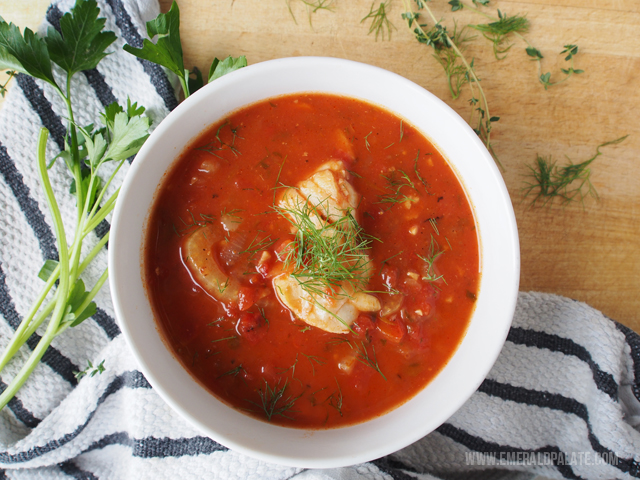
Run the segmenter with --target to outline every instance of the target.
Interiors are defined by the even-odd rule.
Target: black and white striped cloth
[[[448,421],[427,437],[393,455],[365,464],[334,470],[305,470],[264,463],[235,453],[201,434],[175,414],[150,387],[134,361],[114,319],[107,287],[97,297],[98,311],[92,318],[55,340],[30,380],[0,415],[0,479],[70,478],[83,479],[152,479],[175,478],[250,479],[393,479],[515,478],[522,479],[540,475],[553,478],[640,478],[640,336],[581,303],[549,294],[521,293],[512,327],[503,351],[490,374],[470,400]],[[36,274],[45,259],[55,259],[58,255],[48,210],[38,182],[35,166],[36,139],[42,125],[49,129],[48,159],[64,147],[65,109],[53,90],[26,76],[18,77],[0,113],[0,344],[5,345],[42,285]],[[156,126],[177,104],[172,81],[161,68],[135,58],[120,49],[125,42],[139,47],[146,32],[145,21],[155,17],[159,9],[155,0],[98,0],[107,28],[117,33],[119,40],[97,68],[74,77],[74,107],[79,125],[96,122],[103,107],[115,100],[124,105],[128,97],[146,107]],[[74,230],[75,200],[68,194],[69,176],[60,163],[51,172],[68,233]],[[58,28],[61,15],[72,7],[74,0],[62,0],[49,7],[44,25]],[[104,360],[105,373],[77,381],[73,372]],[[106,251],[86,274],[86,283],[92,285],[106,265]],[[2,373],[0,389],[4,389],[18,369],[12,363]],[[96,242],[110,228],[106,220],[90,241]],[[35,333],[21,355],[26,356],[40,338]]]

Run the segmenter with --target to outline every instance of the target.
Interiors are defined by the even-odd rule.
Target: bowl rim
[[[173,409],[208,436],[225,446],[258,459],[294,467],[325,468],[339,467],[369,461],[394,452],[420,439],[443,423],[460,408],[477,389],[495,362],[506,339],[515,310],[519,284],[520,262],[519,243],[515,216],[507,189],[495,162],[475,133],[459,115],[427,90],[405,78],[381,68],[348,60],[325,57],[291,57],[257,63],[220,78],[191,95],[167,116],[152,133],[126,174],[113,215],[108,257],[110,289],[117,321],[140,369],[154,389]],[[156,352],[158,342],[144,337],[154,330],[160,336],[155,323],[150,328],[144,304],[148,297],[139,298],[141,279],[132,278],[132,269],[139,268],[138,278],[143,276],[140,256],[144,239],[136,245],[132,237],[140,239],[139,231],[146,227],[146,218],[153,201],[144,206],[135,201],[140,194],[140,177],[148,175],[155,157],[170,154],[165,151],[178,130],[190,124],[194,139],[209,123],[193,117],[199,106],[215,100],[215,109],[231,112],[251,103],[252,95],[267,99],[278,95],[255,93],[289,88],[305,81],[312,85],[331,84],[331,89],[297,88],[296,92],[325,92],[360,98],[398,114],[398,110],[368,98],[389,84],[401,92],[393,96],[427,106],[441,114],[441,120],[453,128],[463,149],[469,150],[482,167],[477,169],[490,185],[483,187],[472,182],[477,191],[469,190],[469,168],[451,165],[469,198],[480,232],[482,275],[478,305],[465,335],[453,356],[432,382],[408,402],[382,416],[360,424],[336,429],[308,431],[275,426],[240,413],[218,401],[224,408],[209,403],[195,390],[194,399],[185,398],[186,381],[171,363],[182,364],[169,352]],[[431,402],[437,416],[408,424],[401,416],[418,410],[405,408],[413,402],[425,401],[425,392],[438,399]],[[222,432],[200,409],[209,409],[230,419],[216,421],[236,422],[239,426],[255,430],[252,439],[228,429]],[[499,227],[506,237],[500,240],[499,248],[486,243],[493,235],[483,235],[484,222],[491,215],[499,217]],[[493,285],[485,285],[485,276],[489,271],[493,282],[495,277],[489,260],[499,262],[502,269],[501,292],[493,292]],[[467,366],[460,365],[459,352],[471,341],[470,347],[482,352],[481,358]],[[481,305],[484,313],[490,306],[495,318],[482,324],[492,326],[491,332],[483,331],[475,319]],[[457,373],[467,367],[471,372],[463,385],[454,386],[451,380],[443,379],[444,374]],[[348,447],[336,432],[353,437],[365,445],[345,452]],[[290,448],[287,452],[277,451],[271,438],[274,434]],[[442,144],[409,118],[408,120],[439,148]],[[173,159],[179,155],[188,142],[173,148]],[[368,437],[383,436],[383,441],[372,444]],[[178,386],[171,386],[167,378],[170,373]],[[339,93],[340,87],[357,93]],[[239,91],[246,86],[252,86],[253,90]],[[446,161],[451,157],[441,149]],[[327,452],[327,444],[337,445]],[[491,246],[490,259],[485,250]],[[499,301],[494,307],[485,303]],[[393,423],[400,422],[405,431]],[[237,415],[251,420],[247,423]],[[354,87],[359,80],[362,88]],[[479,191],[489,199],[479,197]],[[492,207],[495,212],[484,212]],[[153,187],[154,199],[157,183]]]

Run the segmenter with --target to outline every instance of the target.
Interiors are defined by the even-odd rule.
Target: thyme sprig
[[[578,46],[574,44],[569,44],[564,46],[564,48],[560,53],[561,55],[566,54],[565,61],[570,62],[570,66],[566,69],[562,68],[561,71],[565,76],[560,80],[553,82],[551,80],[551,73],[549,72],[542,74],[541,71],[541,65],[540,60],[543,58],[539,51],[534,51],[527,47],[527,54],[538,60],[539,68],[539,80],[543,85],[546,90],[549,87],[558,85],[568,80],[573,74],[580,74],[584,72],[584,70],[574,68],[574,57],[578,52]]]
[[[496,59],[503,60],[513,44],[505,45],[510,35],[517,37],[526,44],[525,53],[538,64],[538,79],[545,89],[563,83],[575,74],[582,74],[583,70],[575,68],[573,58],[578,52],[578,46],[574,44],[566,44],[560,54],[567,54],[564,60],[570,62],[570,67],[560,70],[565,76],[560,80],[551,82],[551,72],[542,73],[542,61],[544,57],[538,48],[534,47],[523,34],[528,31],[529,23],[525,16],[517,14],[510,17],[498,10],[497,18],[475,7],[469,5],[460,0],[449,0],[453,12],[466,9],[485,17],[491,21],[486,24],[468,26],[482,32],[485,37],[492,42]],[[489,1],[472,0],[477,7],[480,2],[485,7]]]
[[[88,375],[91,378],[98,374],[102,374],[105,370],[104,364],[105,360],[102,360],[100,364],[94,366],[91,361],[87,361],[88,365],[84,370],[78,371],[73,372],[75,379],[79,380],[83,377]]]
[[[469,62],[456,42],[448,32],[446,26],[436,19],[425,0],[415,0],[417,11],[413,11],[410,0],[402,0],[405,8],[401,18],[405,19],[409,28],[419,42],[432,47],[438,55],[444,49],[450,49],[465,68],[468,78],[467,82],[471,91],[471,98],[469,102],[472,107],[469,123],[485,145],[500,168],[505,170],[493,149],[491,141],[492,124],[500,119],[496,116],[491,116],[487,99],[475,70],[473,60]],[[433,24],[429,29],[427,23],[420,23],[421,13],[424,9]]]
[[[447,78],[447,82],[451,96],[454,100],[459,97],[462,89],[470,81],[470,77],[464,64],[462,64],[456,51],[450,48],[440,48],[435,50],[433,57],[439,62],[443,69]],[[466,44],[477,37],[468,34],[466,27],[462,27],[459,32],[457,22],[454,21],[454,27],[450,37],[451,41],[455,44],[460,52],[464,52],[466,48]],[[470,65],[473,67],[473,59]]]

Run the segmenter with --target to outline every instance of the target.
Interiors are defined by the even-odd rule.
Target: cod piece
[[[366,266],[369,262],[369,258],[363,251],[357,255],[338,260],[344,262],[347,268],[356,261],[360,267],[359,278],[350,279],[320,287],[311,274],[305,277],[305,270],[293,272],[293,267],[273,279],[274,290],[279,301],[297,317],[308,324],[332,333],[347,333],[361,311],[371,312],[380,310],[381,304],[375,296],[357,290],[354,284],[362,285],[367,283],[370,273]],[[347,172],[342,162],[338,160],[330,160],[321,166],[316,172],[293,188],[286,189],[279,202],[279,206],[289,217],[297,234],[311,228],[321,236],[335,234],[336,230],[332,230],[331,226],[345,217],[354,215],[360,198],[347,178]],[[350,241],[338,236],[336,241]]]

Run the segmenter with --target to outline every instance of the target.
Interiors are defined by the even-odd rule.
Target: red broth
[[[479,283],[478,237],[471,208],[458,179],[436,148],[415,128],[388,111],[354,99],[324,94],[300,94],[274,98],[245,107],[204,131],[181,156],[160,187],[148,222],[144,270],[149,296],[165,341],[192,376],[222,401],[257,418],[290,427],[320,429],[360,423],[383,414],[407,401],[428,384],[450,359],[464,335],[475,304]],[[293,185],[311,175],[330,158],[345,164],[352,184],[361,197],[355,216],[366,233],[374,237],[368,250],[372,273],[366,289],[380,300],[382,311],[360,314],[348,333],[336,335],[306,324],[280,303],[272,288],[273,270],[278,270],[278,251],[293,237],[291,224],[273,208],[284,186]],[[233,301],[222,302],[195,281],[183,252],[185,240],[202,228],[208,228],[212,251],[225,274],[241,285]]]

